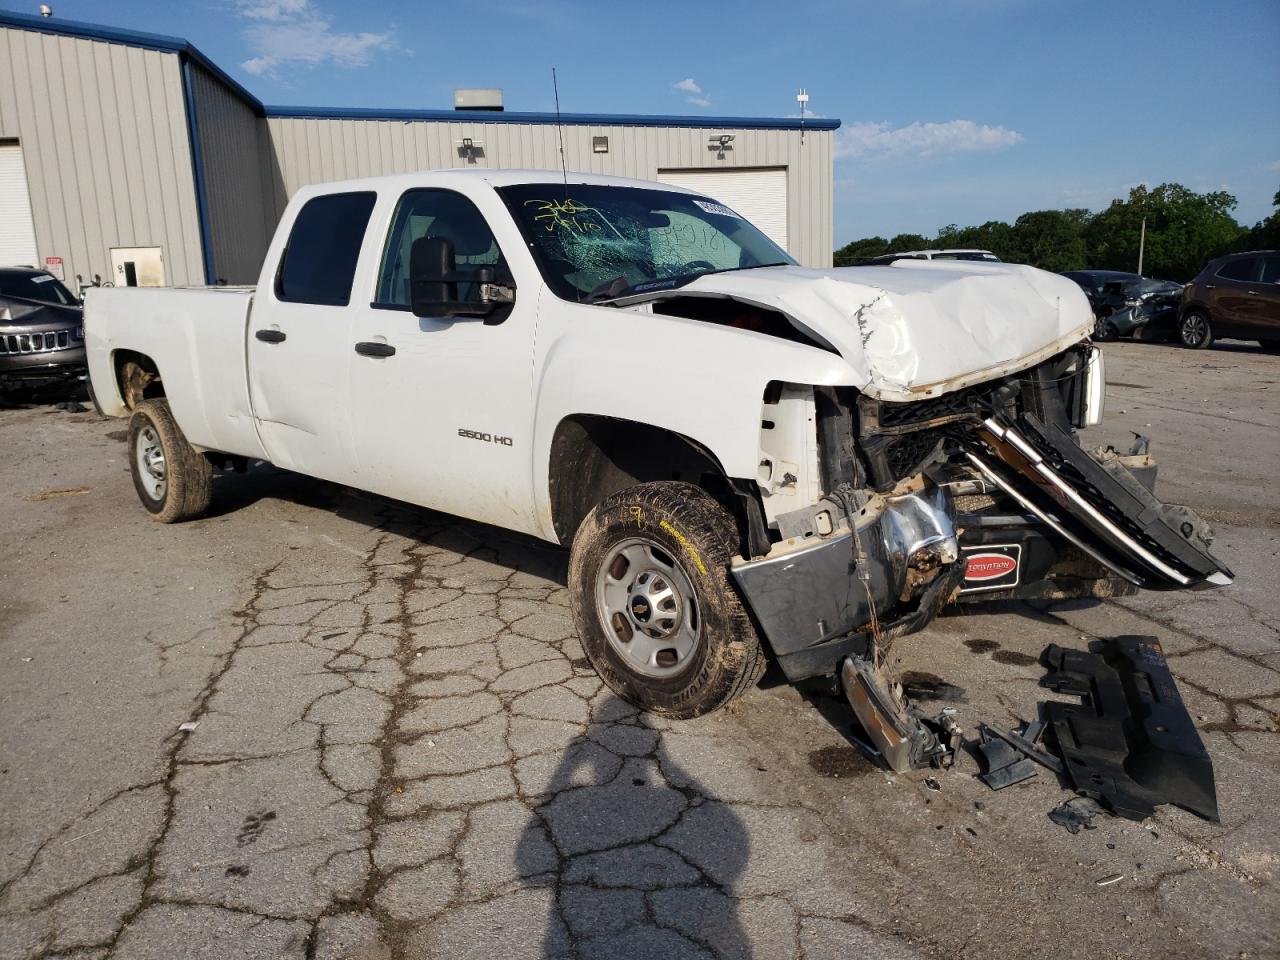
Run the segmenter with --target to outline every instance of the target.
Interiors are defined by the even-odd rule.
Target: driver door
[[[427,236],[451,240],[459,273],[491,265],[502,282],[511,282],[507,262],[486,217],[471,199],[459,192],[440,189],[413,189],[385,201],[395,209],[380,212],[374,222],[389,222],[371,303],[353,310],[348,383],[355,455],[361,486],[387,496],[504,527],[536,532],[532,502],[532,361],[538,287],[533,283],[493,325],[475,317],[417,318],[410,310],[409,281],[410,250],[414,241]],[[474,299],[474,283],[458,283],[458,299]]]

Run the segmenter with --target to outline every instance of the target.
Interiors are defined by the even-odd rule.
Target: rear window
[[[1280,283],[1280,256],[1265,258],[1262,276],[1262,282],[1267,283]]]
[[[306,203],[295,220],[277,276],[276,295],[281,301],[343,306],[349,303],[354,274],[364,235],[376,197],[372,191],[316,197]]]
[[[1225,279],[1248,282],[1258,280],[1260,258],[1254,256],[1231,261],[1224,265],[1218,272],[1218,276]]]

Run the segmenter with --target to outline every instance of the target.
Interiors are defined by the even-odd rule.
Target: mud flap
[[[1028,413],[1012,423],[994,418],[984,420],[979,442],[971,442],[966,455],[982,474],[1067,540],[1132,584],[1150,589],[1171,589],[1230,584],[1233,574],[1208,551],[1208,526],[1187,508],[1163,504],[1117,462],[1102,463],[1080,448],[1071,435],[1057,426],[1047,426]]]
[[[1082,704],[1052,702],[1045,704],[1045,717],[1054,732],[1069,778],[1079,792],[1105,803],[1121,816],[1139,821],[1153,814],[1156,805],[1170,802],[1215,823],[1219,819],[1212,762],[1181,699],[1158,642],[1153,637],[1119,636],[1098,641],[1090,653],[1049,646],[1043,658],[1052,672],[1042,683],[1057,692],[1083,697]]]

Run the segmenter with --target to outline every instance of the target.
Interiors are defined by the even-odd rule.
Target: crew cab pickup
[[[306,187],[290,200],[255,288],[90,290],[86,310],[88,359],[95,396],[106,415],[127,418],[133,481],[145,509],[165,523],[197,516],[209,505],[213,472],[247,458],[570,546],[569,581],[580,640],[602,678],[619,694],[652,711],[683,718],[709,712],[753,684],[771,656],[791,680],[838,673],[857,658],[870,663],[889,638],[921,628],[947,603],[968,598],[1107,595],[1126,590],[1197,588],[1230,582],[1230,572],[1209,553],[1208,527],[1185,508],[1161,504],[1115,452],[1086,453],[1075,432],[1101,417],[1105,379],[1088,300],[1072,280],[1025,266],[999,263],[898,260],[882,266],[806,270],[736,212],[711,198],[661,184],[577,174],[483,170],[421,173]]]

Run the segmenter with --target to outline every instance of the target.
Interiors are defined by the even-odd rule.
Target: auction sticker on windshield
[[[713,202],[695,199],[694,204],[705,212],[717,215],[732,217],[736,219],[743,219],[729,208],[721,204]]]

